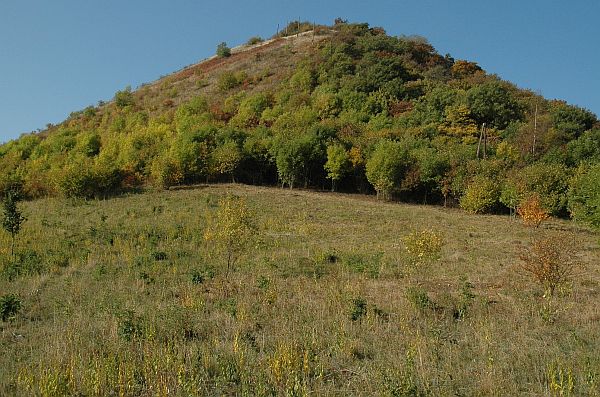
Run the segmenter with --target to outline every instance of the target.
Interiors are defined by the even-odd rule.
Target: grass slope
[[[25,306],[13,322],[0,322],[0,395],[397,395],[597,395],[600,391],[599,284],[597,236],[566,221],[553,220],[535,231],[501,216],[471,216],[457,210],[378,202],[368,197],[232,185],[217,185],[194,189],[153,192],[101,201],[73,202],[49,198],[23,204],[27,219],[19,241],[21,269],[10,269],[8,236],[2,234],[3,275],[32,272],[0,281],[0,295],[16,293]],[[536,233],[548,233],[575,239],[581,265],[572,285],[560,291],[549,308],[538,285],[518,270],[518,255]],[[223,260],[202,237],[209,217],[216,210],[218,199],[228,193],[246,197],[255,214],[260,236],[228,277],[224,277]],[[415,228],[442,231],[445,242],[440,260],[408,276],[402,238]]]

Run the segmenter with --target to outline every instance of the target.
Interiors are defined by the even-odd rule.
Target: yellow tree
[[[229,272],[248,245],[256,232],[253,215],[249,209],[244,198],[232,195],[228,195],[220,200],[217,212],[211,221],[204,235],[205,240],[215,243],[217,248],[226,258],[226,278]]]

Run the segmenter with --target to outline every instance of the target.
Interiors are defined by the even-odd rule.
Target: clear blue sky
[[[336,17],[383,27],[392,35],[421,35],[427,37],[441,54],[449,53],[456,58],[477,61],[484,69],[518,85],[539,92],[549,98],[559,98],[600,113],[600,3],[594,0],[516,0],[490,1],[474,0],[348,1],[300,0],[256,1],[144,0],[2,0],[0,4],[0,142],[62,120],[72,111],[112,98],[114,92],[129,85],[134,88],[213,54],[218,43],[225,40],[231,46],[245,42],[252,35],[268,37],[275,33],[277,26],[298,18],[330,25]]]

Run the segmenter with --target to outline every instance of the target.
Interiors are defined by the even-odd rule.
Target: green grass
[[[102,201],[72,202],[51,198],[22,204],[27,219],[16,247],[22,257],[16,267],[10,258],[10,238],[2,233],[0,295],[17,294],[23,307],[13,320],[0,323],[0,395],[100,395],[379,395],[402,396],[433,395],[599,395],[600,387],[600,329],[598,237],[568,221],[551,220],[536,231],[502,216],[477,216],[450,209],[378,202],[370,197],[230,185],[222,185],[186,190],[152,192]],[[540,232],[575,237],[580,265],[572,283],[562,288],[551,301],[543,297],[543,289],[519,269],[519,253]],[[208,218],[216,211],[219,198],[228,193],[245,196],[255,215],[260,234],[226,279],[224,260],[203,237]],[[444,235],[441,258],[412,271],[401,239],[413,231],[431,229]]]

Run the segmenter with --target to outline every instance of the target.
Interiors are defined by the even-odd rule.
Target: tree
[[[549,236],[535,239],[529,249],[523,251],[520,257],[522,262],[521,267],[524,271],[530,274],[545,290],[545,297],[549,298],[554,295],[556,289],[568,283],[571,279],[575,268],[577,264],[575,261],[576,256],[573,241],[565,241],[564,237]]]
[[[248,207],[244,198],[232,195],[228,195],[220,200],[217,212],[215,216],[211,221],[204,235],[205,240],[214,242],[219,250],[226,256],[226,278],[230,270],[239,258],[256,232],[252,214]]]
[[[507,180],[502,186],[499,199],[500,203],[504,205],[509,208],[509,214],[512,219],[516,216],[516,209],[521,199],[518,188],[514,184]]]
[[[504,129],[512,121],[519,121],[522,117],[522,109],[518,102],[514,99],[506,84],[496,81],[491,81],[474,87],[469,90],[467,94],[468,105],[472,115],[479,124],[486,123],[486,125],[500,129]]]
[[[349,156],[343,146],[339,144],[327,146],[327,161],[324,167],[327,172],[327,177],[332,180],[332,191],[335,191],[336,183],[338,181],[348,172],[350,165],[350,161]]]
[[[321,143],[316,135],[312,133],[308,133],[301,136],[289,139],[281,136],[276,138],[272,149],[279,177],[283,183],[287,183],[292,190],[297,182],[303,178],[307,187],[309,179],[309,171],[314,163],[319,162],[321,171],[323,168]]]
[[[366,164],[366,175],[368,180],[374,187],[377,193],[378,198],[381,197],[385,200],[390,199],[393,192],[398,189],[403,178],[408,168],[409,159],[409,155],[408,151],[401,143],[387,140],[382,140],[376,145],[375,149]]]
[[[22,223],[26,220],[17,206],[18,196],[13,192],[8,192],[3,201],[4,214],[3,219],[3,227],[11,236],[11,256],[14,256],[14,249],[16,237],[20,231]]]
[[[216,55],[220,57],[228,57],[231,55],[231,51],[229,47],[227,46],[226,42],[221,42],[217,47],[216,51]]]
[[[587,223],[597,229],[600,229],[600,164],[596,164],[588,170],[581,172],[573,179],[568,195],[569,199],[568,204],[570,213],[575,220]]]
[[[231,177],[233,182],[235,183],[235,172],[242,159],[242,152],[235,141],[230,140],[215,149],[212,153],[211,158],[213,171],[217,174],[229,174]]]

